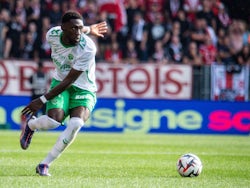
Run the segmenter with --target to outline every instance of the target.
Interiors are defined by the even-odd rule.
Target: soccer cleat
[[[25,128],[23,129],[21,134],[20,141],[21,148],[25,150],[29,147],[32,137],[34,133],[34,131],[29,128],[28,123],[31,119],[35,119],[37,117],[33,116],[27,120]]]
[[[51,174],[49,174],[48,169],[49,171],[49,166],[46,164],[39,164],[36,168],[36,173],[40,175],[41,176],[51,176]]]

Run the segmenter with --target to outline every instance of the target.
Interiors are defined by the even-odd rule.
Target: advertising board
[[[98,90],[97,92],[99,97],[112,98],[136,98],[153,99],[151,98],[157,99],[161,98],[166,99],[190,99],[192,94],[192,67],[188,65],[163,65],[147,64],[130,66],[132,65],[112,65],[105,63],[98,63],[96,67],[96,79]],[[4,60],[6,61],[0,61],[0,94],[4,95],[29,96],[31,87],[29,80],[30,76],[35,72],[37,63],[30,61]],[[52,62],[44,62],[45,73],[46,71],[52,78],[54,67]]]
[[[249,135],[250,125],[250,108],[248,103],[244,102],[226,102],[204,101],[185,100],[141,99],[123,99],[99,98],[97,105],[91,117],[82,129],[82,131],[114,132],[123,133],[158,133],[167,134],[171,133],[200,134],[220,134]],[[0,124],[3,125],[9,124],[9,128],[16,130],[20,130],[21,120],[20,115],[21,109],[29,102],[29,97],[4,96],[0,96]],[[63,126],[56,130],[64,129]]]

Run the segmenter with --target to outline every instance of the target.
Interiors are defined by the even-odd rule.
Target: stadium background
[[[199,65],[176,62],[167,56],[168,63],[157,62],[154,58],[143,59],[136,58],[137,63],[130,63],[127,57],[123,57],[117,62],[99,54],[97,58],[97,79],[99,100],[91,118],[81,131],[115,132],[125,133],[129,132],[152,133],[176,133],[199,134],[218,134],[249,135],[250,127],[249,84],[249,57],[242,65],[235,61],[233,66],[242,68],[240,72],[228,72],[229,65],[223,62],[219,62],[217,58],[210,64],[203,62]],[[30,86],[28,79],[36,70],[38,59],[44,61],[46,73],[51,74],[53,66],[48,57],[35,54],[36,48],[28,55],[19,49],[20,54],[14,54],[15,50],[5,54],[7,37],[14,40],[7,34],[5,38],[1,38],[0,83],[0,128],[18,130],[23,123],[20,116],[20,112],[23,106],[27,104],[30,99]],[[214,1],[219,5],[226,6],[232,22],[240,20],[245,23],[249,23],[249,8],[244,1],[231,2],[232,1]],[[32,6],[27,4],[28,1],[5,1],[1,0],[1,11],[5,8],[9,11],[11,19],[17,15],[21,15],[21,9],[17,10],[18,4],[23,4],[23,8],[28,16]],[[114,24],[111,31],[109,40],[97,41],[98,45],[103,44],[107,48],[109,42],[120,43],[124,42],[119,28],[124,28],[122,19],[115,25],[117,19],[110,19]],[[79,4],[96,1],[52,1],[50,5],[65,3],[72,8],[83,8]],[[85,11],[84,15],[87,23],[91,24],[92,12]],[[247,38],[247,43],[249,47],[249,24],[243,34],[242,38]],[[49,9],[49,1],[40,1],[40,9],[46,4]],[[127,12],[132,6],[128,0],[124,7]],[[23,27],[20,33],[27,35],[27,28]],[[156,1],[160,3],[166,3],[169,1]],[[5,22],[2,16],[1,23]],[[150,1],[145,1],[146,6]]]

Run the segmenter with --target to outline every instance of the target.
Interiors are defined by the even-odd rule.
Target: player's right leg
[[[68,107],[68,103],[64,101],[64,98],[68,98],[69,93],[66,90],[59,95],[48,101],[46,105],[47,107],[47,112],[49,111],[53,111],[54,108],[56,112],[55,114],[62,114],[60,120],[56,120],[52,118],[47,115],[43,115],[37,118],[33,118],[29,119],[28,120],[24,129],[22,132],[20,139],[20,144],[22,148],[23,149],[27,149],[29,146],[33,135],[36,129],[37,130],[43,130],[54,129],[61,125],[61,123],[66,113],[68,112],[64,110],[69,108]],[[61,82],[54,80],[53,80],[51,84],[51,88],[52,88],[59,84]]]
[[[32,137],[35,131],[38,130],[45,130],[52,129],[56,128],[62,124],[54,120],[46,115],[43,115],[37,118],[34,116],[33,116],[27,120],[26,124],[23,130],[22,131],[20,138],[20,144],[22,149],[26,150],[29,146],[31,142]]]

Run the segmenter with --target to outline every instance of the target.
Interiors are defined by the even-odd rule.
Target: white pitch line
[[[92,151],[88,152],[84,151],[73,151],[75,152],[68,150],[65,152],[69,153],[86,154],[103,154],[112,155],[110,154],[119,155],[119,154],[126,155],[131,155],[129,154],[136,155],[181,155],[184,153],[183,151],[177,152],[143,152],[123,151],[114,152],[116,151]],[[225,153],[207,152],[201,152],[197,154],[199,155],[210,156],[235,156],[250,157],[250,154],[248,153],[243,154],[233,153]],[[10,150],[2,149],[1,151],[0,149],[0,153],[16,153],[14,152],[20,153],[20,150]],[[41,151],[35,150],[30,150],[27,152],[32,153],[41,153]],[[191,151],[190,151],[191,154],[193,152]],[[186,153],[190,153],[188,152],[184,152]]]

